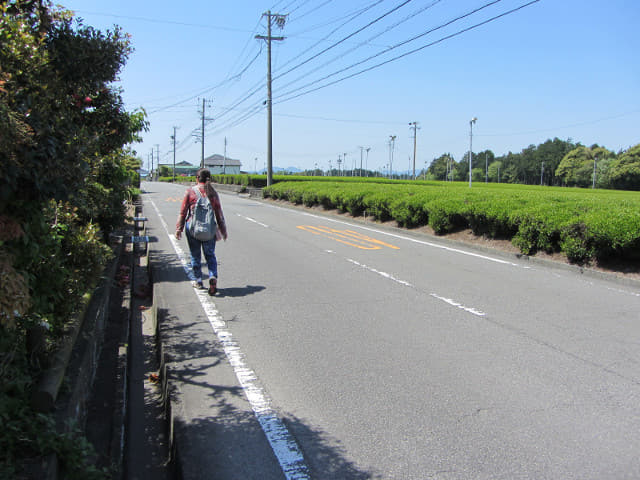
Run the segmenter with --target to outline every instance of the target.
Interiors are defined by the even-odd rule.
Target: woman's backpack
[[[189,224],[189,232],[192,237],[200,241],[208,241],[215,238],[217,226],[213,207],[207,195],[202,195],[199,188],[197,186],[193,188],[197,196],[197,200],[192,212]]]

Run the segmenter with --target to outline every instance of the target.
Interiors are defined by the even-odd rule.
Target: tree
[[[584,187],[588,185],[588,178],[585,177],[585,167],[589,164],[593,165],[593,160],[590,149],[584,146],[580,146],[567,153],[561,161],[555,173],[555,175],[561,179],[563,184],[567,186],[582,186]]]
[[[35,415],[29,408],[29,385],[38,372],[26,347],[26,332],[35,325],[45,323],[49,325],[47,345],[53,349],[81,296],[88,291],[111,251],[104,241],[105,235],[123,221],[123,203],[138,180],[135,170],[139,165],[132,152],[122,148],[137,139],[138,132],[147,127],[143,111],[126,113],[119,90],[111,86],[131,51],[128,37],[118,29],[104,34],[73,20],[70,12],[54,8],[48,0],[14,0],[0,3],[0,355],[3,379],[0,400],[4,428],[0,432],[0,477],[15,478],[10,461],[27,449],[29,455],[61,452],[54,421],[43,415]],[[89,478],[76,472],[75,478]]]
[[[618,158],[611,161],[608,175],[610,184],[614,188],[630,190],[640,190],[640,143],[620,155]]]
[[[540,164],[544,163],[544,185],[557,185],[555,173],[561,161],[568,152],[575,148],[575,145],[569,140],[565,141],[561,140],[556,137],[552,140],[548,140],[544,143],[538,146],[535,153],[535,162]]]
[[[432,178],[439,180],[446,180],[448,170],[454,162],[452,157],[450,153],[446,153],[435,159],[431,163],[427,171],[432,175]]]
[[[472,178],[473,182],[484,182],[485,180],[485,169],[484,167],[482,168],[473,168],[472,171]]]
[[[143,112],[126,113],[119,91],[111,86],[131,50],[128,38],[118,29],[104,34],[73,20],[69,12],[52,8],[50,1],[25,1],[0,4],[0,210],[0,219],[14,234],[0,242],[0,256],[7,260],[3,264],[8,265],[27,280],[34,312],[41,316],[47,316],[70,303],[64,293],[55,292],[51,284],[42,289],[34,284],[45,277],[42,272],[47,269],[54,271],[62,286],[68,278],[85,271],[70,265],[77,260],[63,251],[70,246],[66,236],[79,234],[87,224],[101,222],[102,234],[106,236],[122,219],[128,185],[123,146],[137,139],[137,133],[146,127]],[[56,264],[43,265],[46,259],[56,259]],[[87,233],[100,230],[88,225]],[[48,312],[37,309],[48,304]],[[73,225],[62,225],[67,219]]]
[[[595,145],[591,147],[579,146],[566,154],[556,169],[555,175],[562,180],[563,184],[569,186],[587,187],[592,186],[593,182],[594,161],[597,159],[608,159],[614,156],[614,153],[602,147]]]
[[[494,161],[489,165],[488,170],[489,182],[501,182],[501,173],[503,172],[502,163],[501,161]]]

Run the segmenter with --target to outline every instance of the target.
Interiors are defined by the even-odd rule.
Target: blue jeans
[[[209,278],[217,278],[218,274],[217,269],[217,260],[215,254],[216,241],[215,237],[211,240],[205,242],[197,240],[189,234],[188,221],[185,230],[186,236],[189,247],[193,272],[195,279],[191,279],[199,282],[202,281],[202,271],[201,254],[203,251],[207,264]]]

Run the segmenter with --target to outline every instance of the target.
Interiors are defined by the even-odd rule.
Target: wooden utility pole
[[[225,135],[224,140],[224,147],[223,166],[223,175],[226,174],[226,160],[227,154],[226,156],[227,148],[227,138]]]
[[[176,133],[177,127],[174,126],[173,129],[174,132],[172,137],[173,143],[173,183],[175,183],[176,178],[175,178],[176,158]]]
[[[272,17],[281,29],[286,21],[286,15],[272,14],[270,10],[262,15],[267,17],[267,36],[256,35],[255,38],[267,41],[267,110],[268,114],[267,137],[267,186],[271,185],[273,180],[272,139],[272,86],[271,63],[271,41],[275,40],[280,41],[284,40],[284,37],[274,37],[271,35]]]
[[[159,163],[160,159],[159,154],[159,144],[156,144],[156,164],[157,162],[156,168],[157,166],[156,170],[159,170],[160,165]]]
[[[201,144],[201,159],[200,168],[204,168],[205,164],[204,162],[205,158],[205,127],[206,121],[214,120],[211,118],[206,118],[206,107],[207,101],[210,105],[212,100],[203,98],[202,101],[202,109],[199,113],[201,114],[201,129],[199,133],[196,129],[193,135]]]
[[[203,97],[202,102],[202,108],[201,131],[201,163],[200,168],[204,168],[205,145],[205,100]]]

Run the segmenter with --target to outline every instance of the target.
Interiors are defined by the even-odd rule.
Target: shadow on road
[[[258,286],[248,285],[245,287],[239,287],[219,288],[218,291],[217,296],[224,297],[230,297],[234,298],[247,296],[265,290],[265,286]]]
[[[203,315],[186,322],[172,315],[166,309],[159,309],[158,314],[164,351],[168,366],[169,395],[179,403],[187,390],[200,398],[198,410],[188,418],[176,417],[176,459],[183,478],[198,478],[200,468],[212,468],[217,471],[216,478],[235,478],[268,480],[282,477],[282,472],[253,413],[247,407],[244,390],[237,385],[237,381],[217,374],[212,376],[212,368],[228,362],[221,345],[211,333],[209,322]],[[300,445],[313,479],[331,479],[362,480],[382,478],[359,468],[347,458],[338,441],[294,416],[281,412],[284,423]],[[243,288],[229,288],[224,291],[225,296],[242,296],[261,291],[264,287],[247,286]]]

